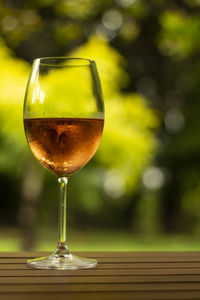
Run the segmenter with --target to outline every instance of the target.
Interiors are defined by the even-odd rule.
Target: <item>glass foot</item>
[[[82,258],[71,254],[63,255],[57,255],[53,254],[47,257],[44,257],[28,260],[27,263],[29,267],[39,269],[47,269],[68,270],[72,270],[79,269],[92,268],[96,266],[97,265],[97,261],[93,259]]]

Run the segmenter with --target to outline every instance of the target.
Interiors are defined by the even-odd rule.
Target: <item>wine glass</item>
[[[77,58],[51,57],[49,58],[38,58],[34,60],[25,95],[24,108],[24,125],[26,137],[30,147],[34,155],[42,165],[57,176],[60,188],[59,238],[57,248],[51,256],[28,260],[28,265],[33,268],[46,269],[74,269],[91,268],[97,266],[97,261],[93,259],[81,258],[70,253],[66,243],[66,194],[68,178],[83,167],[91,158],[97,150],[102,135],[104,120],[104,107],[99,76],[95,62],[89,59]]]

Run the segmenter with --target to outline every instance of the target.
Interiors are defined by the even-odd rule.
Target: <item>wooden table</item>
[[[99,263],[98,267],[94,269],[69,271],[45,270],[39,270],[29,269],[26,265],[27,258],[44,255],[44,253],[23,252],[21,253],[0,253],[0,300],[26,300],[38,299],[75,300],[83,299],[86,300],[129,300],[127,299],[135,300],[146,299],[150,300],[175,299],[200,299],[200,252],[101,252],[75,253],[83,256],[97,259]]]

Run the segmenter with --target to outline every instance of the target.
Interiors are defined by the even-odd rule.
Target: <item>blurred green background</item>
[[[96,59],[104,94],[106,114],[104,135],[97,153],[87,165],[70,179],[68,191],[68,245],[73,250],[200,250],[200,140],[198,131],[200,127],[200,62],[199,58],[200,44],[200,0],[194,0],[52,0],[0,0],[0,208],[0,251],[32,250],[54,250],[57,242],[57,223],[58,189],[56,177],[40,166],[29,150],[23,130],[22,114],[25,89],[33,59],[37,57],[50,56],[71,56]]]

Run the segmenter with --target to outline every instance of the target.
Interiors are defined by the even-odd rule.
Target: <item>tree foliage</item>
[[[129,227],[135,214],[139,213],[138,225],[143,219],[149,220],[144,227],[159,227],[166,231],[183,230],[194,231],[199,225],[200,215],[198,210],[200,146],[198,134],[200,109],[199,100],[200,94],[199,90],[200,78],[199,50],[200,6],[198,0],[161,0],[148,0],[70,1],[59,0],[21,1],[10,0],[2,2],[0,32],[2,37],[0,55],[2,66],[0,72],[1,100],[0,104],[2,125],[0,132],[0,165],[2,177],[5,172],[11,173],[21,168],[29,152],[25,142],[21,121],[24,89],[30,67],[23,61],[13,55],[9,48],[18,56],[30,62],[35,57],[69,55],[92,57],[96,60],[102,82],[106,107],[106,117],[104,137],[95,158],[71,180],[80,186],[78,205],[85,213],[102,211],[108,220],[111,212],[115,209],[116,223],[120,220],[121,224],[129,220]],[[160,220],[155,220],[155,216],[159,210]],[[72,185],[73,194],[77,193],[76,188]],[[123,211],[118,208],[123,203]],[[92,202],[87,199],[97,199]],[[156,138],[157,128],[159,133]]]
[[[24,165],[27,155],[27,147],[23,130],[23,100],[27,78],[30,68],[26,62],[18,58],[14,57],[13,53],[6,47],[4,42],[0,39],[0,62],[1,66],[0,71],[0,88],[1,92],[0,99],[0,120],[1,118],[0,137],[1,144],[0,151],[0,166],[1,174],[8,173],[12,176],[12,175],[22,176]]]

